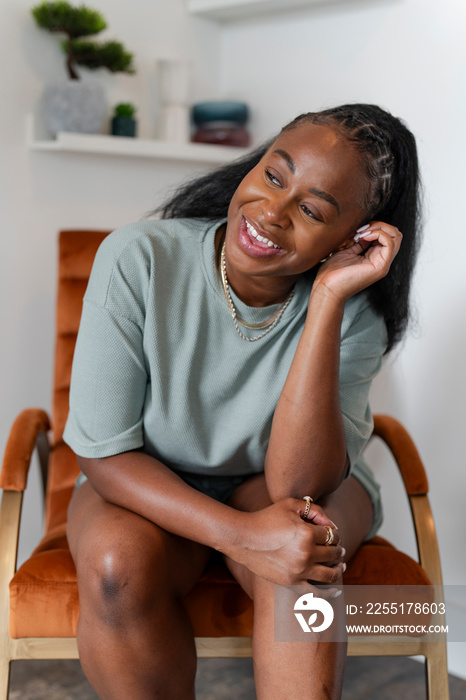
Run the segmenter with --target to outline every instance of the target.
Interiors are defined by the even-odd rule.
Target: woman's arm
[[[170,469],[154,458],[139,451],[134,451],[99,459],[78,457],[79,464],[95,491],[104,499],[139,514],[170,532],[208,546],[226,554],[255,573],[280,585],[302,584],[309,579],[332,584],[342,573],[341,557],[345,554],[340,546],[330,547],[323,546],[327,536],[325,526],[332,525],[318,506],[313,505],[308,516],[313,524],[302,521],[305,504],[302,500],[288,499],[256,512],[242,512],[216,501],[189,486]],[[325,562],[337,565],[332,567],[324,566]]]
[[[266,456],[265,471],[269,495],[274,502],[289,496],[299,497],[310,495],[315,499],[336,489],[343,479],[347,470],[346,444],[339,398],[339,371],[341,322],[343,317],[344,302],[313,290],[309,303],[307,318],[293,361],[274,414],[270,440]]]
[[[350,297],[366,288],[386,275],[401,243],[401,234],[395,227],[375,221],[352,247],[337,253],[322,265],[314,283],[310,298],[305,326],[275,411],[265,465],[267,485],[271,499],[275,502],[290,496],[298,498],[309,494],[316,499],[335,490],[345,477],[349,465],[339,395],[340,335],[345,303]]]

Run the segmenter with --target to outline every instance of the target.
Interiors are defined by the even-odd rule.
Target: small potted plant
[[[38,26],[51,32],[66,35],[60,45],[66,57],[66,67],[69,81],[46,86],[43,98],[44,111],[48,126],[53,135],[61,131],[75,131],[87,133],[100,133],[106,117],[105,95],[100,84],[81,81],[77,66],[83,66],[92,70],[103,67],[113,73],[122,72],[134,74],[133,57],[120,42],[114,41],[98,42],[86,38],[102,32],[107,26],[106,20],[100,13],[84,5],[76,7],[63,0],[50,2],[42,2],[32,8],[31,12]]]
[[[114,115],[111,122],[111,134],[117,136],[136,137],[136,120],[134,117],[136,109],[132,103],[118,103],[114,109]]]

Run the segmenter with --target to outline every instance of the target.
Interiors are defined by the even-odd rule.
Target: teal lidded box
[[[193,105],[192,112],[192,118],[195,125],[199,126],[209,122],[234,122],[243,126],[248,120],[249,116],[249,111],[248,107],[245,103],[236,101],[213,101],[211,102],[204,102]]]

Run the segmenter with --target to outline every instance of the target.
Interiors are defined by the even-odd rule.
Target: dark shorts
[[[253,474],[242,475],[238,476],[226,476],[198,474],[172,470],[189,485],[197,490],[218,501],[225,503],[237,487],[252,476]]]
[[[250,474],[237,476],[226,476],[197,474],[172,470],[190,486],[210,497],[220,502],[225,503],[236,488],[254,474]],[[75,489],[79,488],[88,478],[81,472],[76,482]]]

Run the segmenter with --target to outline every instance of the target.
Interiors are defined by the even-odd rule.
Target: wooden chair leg
[[[8,700],[9,691],[10,669],[10,661],[3,657],[0,661],[0,700]]]
[[[427,694],[428,700],[449,700],[449,688],[447,659],[446,642],[431,642],[429,645],[429,651],[426,657],[426,672]]]
[[[9,631],[9,583],[15,572],[22,500],[23,496],[22,492],[4,491],[2,497],[0,512],[0,700],[7,700],[9,691],[10,661],[13,656]]]

